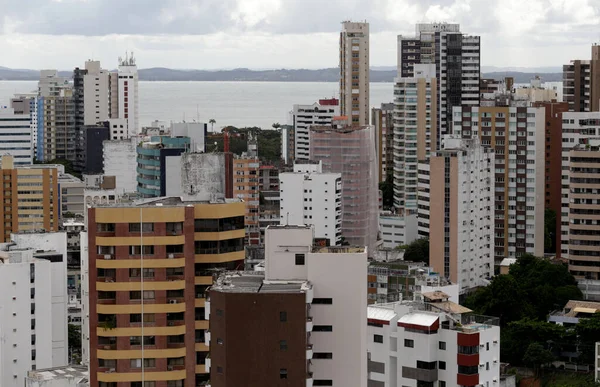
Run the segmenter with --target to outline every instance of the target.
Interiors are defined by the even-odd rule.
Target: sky
[[[396,35],[414,35],[415,22],[459,22],[464,33],[482,36],[482,66],[517,67],[537,67],[560,66],[574,58],[589,59],[591,43],[600,42],[600,0],[26,0],[0,0],[0,66],[31,69],[52,68],[67,70],[83,65],[87,59],[100,60],[106,69],[116,68],[118,57],[133,50],[139,68],[164,67],[181,69],[280,68],[321,68],[338,66],[339,31],[343,20],[368,21],[370,25],[370,66],[396,66]]]

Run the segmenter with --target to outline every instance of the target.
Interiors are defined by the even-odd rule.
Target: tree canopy
[[[390,208],[394,206],[394,200],[393,195],[394,197],[393,184],[393,173],[388,173],[384,182],[379,182],[379,188],[382,192],[383,208]]]
[[[397,248],[404,251],[404,255],[403,259],[406,261],[418,262],[422,262],[429,263],[429,239],[425,238],[420,238],[422,239],[417,239],[407,245],[400,246]]]

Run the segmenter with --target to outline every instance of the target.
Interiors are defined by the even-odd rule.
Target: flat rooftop
[[[226,272],[220,275],[210,290],[213,291],[233,293],[304,293],[312,287],[309,281],[301,280],[297,280],[265,281],[264,276],[264,272],[243,272]]]
[[[366,253],[366,248],[357,246],[331,246],[327,247],[315,246],[312,249],[312,253],[328,253],[349,254],[353,254]]]
[[[271,229],[305,229],[309,229],[312,227],[309,225],[270,225],[266,228]]]
[[[28,371],[27,377],[30,379],[40,381],[47,381],[59,379],[67,379],[71,378],[76,379],[86,379],[89,373],[87,367],[72,365],[60,367],[51,368],[34,370]]]
[[[160,206],[169,207],[176,207],[200,204],[219,204],[242,203],[243,200],[236,198],[221,198],[213,200],[186,200],[182,197],[163,197],[159,198],[153,198],[137,200],[132,202],[120,203],[98,204],[91,205],[96,208],[109,207],[162,207]]]

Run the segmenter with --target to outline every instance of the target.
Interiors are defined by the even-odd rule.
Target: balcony
[[[205,363],[205,368],[207,373],[210,373],[211,363],[210,354],[206,356]]]
[[[205,320],[209,320],[210,314],[210,298],[206,298],[205,303],[204,309],[205,313],[205,317],[204,315]]]
[[[306,386],[308,387],[312,387],[313,385],[313,374],[312,372],[308,372],[307,375]]]
[[[312,316],[307,318],[306,327],[306,332],[312,332],[313,326]]]
[[[308,344],[306,350],[306,358],[307,360],[311,360],[313,357],[313,348],[312,344]]]
[[[206,330],[204,336],[204,341],[207,346],[210,346],[211,335],[210,330]]]

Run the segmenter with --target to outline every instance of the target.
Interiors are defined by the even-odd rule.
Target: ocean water
[[[253,126],[271,128],[273,123],[287,124],[288,114],[294,104],[311,104],[322,98],[338,97],[338,83],[314,82],[168,82],[139,82],[140,113],[139,117],[141,126],[146,126],[155,120],[169,121],[196,120],[207,122],[212,118],[216,119],[215,129],[230,125],[238,127]],[[37,89],[37,81],[0,81],[0,105],[7,105],[13,94],[31,92]],[[382,103],[393,102],[393,83],[371,83],[370,88],[370,102],[373,107],[379,107]]]

